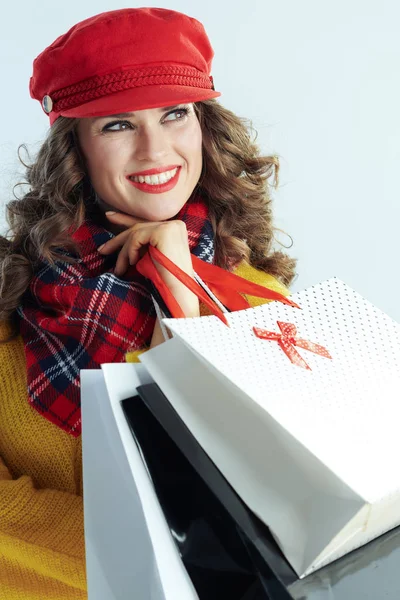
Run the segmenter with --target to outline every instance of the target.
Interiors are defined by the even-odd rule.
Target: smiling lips
[[[143,192],[156,194],[168,191],[174,188],[178,182],[181,168],[180,166],[174,165],[176,166],[171,166],[152,169],[138,173],[135,173],[127,176],[128,181],[135,187]]]

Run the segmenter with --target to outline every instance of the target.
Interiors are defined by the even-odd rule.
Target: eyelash
[[[125,131],[129,129],[133,129],[135,127],[130,121],[124,120],[117,120],[106,124],[102,129],[102,133],[114,133],[118,131]],[[183,113],[183,116],[173,121],[166,121],[171,123],[176,121],[183,120],[187,116],[189,112],[189,108],[179,108],[173,110],[166,114],[164,118],[168,117],[169,115],[179,113]],[[127,129],[114,130],[110,128],[116,125],[128,125]]]

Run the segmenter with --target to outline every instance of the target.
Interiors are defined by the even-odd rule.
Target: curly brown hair
[[[216,234],[216,264],[228,268],[244,259],[257,268],[269,273],[288,285],[293,280],[296,261],[284,253],[272,250],[274,239],[269,178],[274,177],[273,186],[278,185],[279,161],[276,156],[261,156],[258,147],[252,139],[252,130],[248,121],[240,118],[214,100],[195,103],[195,110],[203,132],[203,172],[197,187],[209,206],[210,215]],[[22,198],[10,202],[6,207],[9,232],[7,237],[0,236],[0,321],[12,316],[31,280],[37,263],[43,259],[53,262],[63,257],[61,249],[73,250],[70,232],[79,227],[85,219],[89,206],[93,209],[93,192],[86,171],[77,136],[78,119],[59,117],[50,130],[33,163],[26,166],[26,182],[30,189]]]

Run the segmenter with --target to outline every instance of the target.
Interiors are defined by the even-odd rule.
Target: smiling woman
[[[195,291],[193,263],[234,272],[259,285],[259,294],[268,298],[269,288],[284,295],[293,277],[295,261],[273,247],[274,237],[269,186],[278,180],[279,162],[275,156],[261,156],[246,122],[219,104],[210,71],[214,51],[200,22],[178,12],[144,7],[102,13],[75,25],[35,59],[29,90],[50,120],[50,130],[33,163],[27,167],[25,195],[6,206],[11,235],[0,239],[0,543],[0,597],[9,600],[87,598],[83,525],[80,396],[80,369],[99,368],[102,363],[134,360],[150,347],[164,342],[153,299],[158,293],[148,275],[150,266],[163,290],[185,316],[199,316],[206,308],[182,281]],[[155,254],[165,265],[172,263],[181,280],[152,258]]]
[[[182,106],[143,110],[136,112],[102,118],[93,118],[81,119],[77,128],[78,138],[93,188],[105,204],[128,214],[151,221],[164,221],[173,218],[188,200],[199,180],[202,168],[202,132],[192,104]]]

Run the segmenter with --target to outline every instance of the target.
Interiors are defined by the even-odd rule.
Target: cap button
[[[45,112],[48,114],[52,111],[53,107],[53,102],[50,96],[49,95],[45,95],[42,100],[42,106]]]

